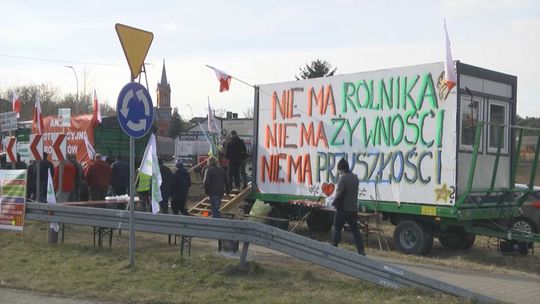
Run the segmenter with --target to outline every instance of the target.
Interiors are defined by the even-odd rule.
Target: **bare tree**
[[[226,117],[226,113],[228,112],[226,109],[222,108],[215,108],[217,109],[213,109],[214,113],[214,116],[217,117],[222,118]]]
[[[56,87],[48,84],[43,84],[39,85],[33,85],[19,86],[0,91],[0,97],[3,101],[0,107],[1,111],[11,111],[11,106],[10,102],[15,91],[21,103],[21,116],[20,120],[32,120],[36,96],[39,96],[41,104],[42,112],[44,116],[57,115],[59,108],[72,108],[72,115],[92,113],[93,109],[93,96],[86,94],[80,96],[78,100],[74,94],[68,94],[60,96]],[[116,110],[104,103],[100,103],[101,111],[103,115],[115,115]]]

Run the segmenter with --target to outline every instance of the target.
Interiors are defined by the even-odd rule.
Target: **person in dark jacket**
[[[124,195],[128,193],[129,189],[129,165],[119,154],[114,162],[111,167],[112,173],[112,180],[111,185],[115,196],[116,195]]]
[[[40,179],[40,191],[38,199],[37,199],[39,202],[46,203],[46,199],[48,180],[48,174],[47,170],[49,170],[51,174],[51,177],[54,177],[54,167],[52,163],[47,159],[48,155],[48,153],[44,152],[43,155],[43,160],[39,161]]]
[[[171,192],[173,175],[171,171],[168,167],[163,164],[163,160],[159,158],[159,164],[160,172],[162,180],[162,183],[160,187],[162,197],[162,201],[159,202],[161,213],[168,214],[168,209],[169,199],[171,195]]]
[[[191,185],[191,177],[188,171],[184,167],[180,160],[176,160],[176,168],[177,168],[173,174],[172,180],[171,199],[171,207],[173,214],[178,215],[179,211],[184,215],[189,215],[189,214],[186,208],[186,204],[188,192]]]
[[[30,164],[27,169],[27,198],[31,199],[32,200],[36,200],[36,182],[37,184],[36,177],[36,173],[37,175],[36,168],[36,161],[31,161]]]
[[[227,176],[225,171],[221,167],[217,166],[217,162],[215,158],[211,157],[208,160],[208,168],[205,173],[204,182],[204,186],[205,192],[209,197],[211,205],[212,217],[215,218],[219,218],[220,214],[219,212],[221,201],[225,192],[227,184]]]
[[[0,169],[10,169],[12,168],[8,165],[6,157],[7,157],[6,154],[1,154],[0,157]]]
[[[227,173],[228,178],[230,183],[234,182],[236,188],[240,189],[241,184],[240,177],[241,167],[247,155],[247,151],[245,143],[241,138],[239,138],[237,133],[234,129],[230,134],[230,140],[226,146],[225,156],[229,161]]]
[[[95,160],[88,168],[85,174],[85,179],[88,185],[89,189],[89,201],[97,201],[104,200],[107,193],[109,187],[111,183],[112,173],[110,166],[102,160],[102,156],[99,153],[95,155]]]
[[[21,160],[21,157],[19,153],[17,153],[16,155],[17,161],[16,159],[15,169],[27,169],[27,164]]]
[[[83,170],[81,165],[77,160],[75,155],[71,153],[68,157],[68,159],[74,167],[75,169],[75,174],[74,187],[68,199],[70,201],[76,202],[81,201],[81,199],[80,194],[83,187]]]
[[[365,255],[363,242],[358,225],[358,207],[357,203],[359,179],[355,174],[350,171],[349,166],[346,160],[342,158],[338,163],[337,168],[340,174],[338,181],[335,198],[332,204],[336,209],[334,220],[334,229],[332,235],[332,245],[337,247],[341,237],[341,233],[345,223],[348,223],[350,230],[353,235],[357,250],[360,255]]]

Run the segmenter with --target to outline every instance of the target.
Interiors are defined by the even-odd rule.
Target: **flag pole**
[[[255,88],[255,86],[244,81],[240,79],[239,79],[232,75],[227,73],[231,78],[236,80],[250,87]],[[213,69],[217,69],[207,64],[206,65],[207,67]]]

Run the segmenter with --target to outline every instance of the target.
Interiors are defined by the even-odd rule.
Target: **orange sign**
[[[53,151],[53,144],[51,136],[51,133],[65,133],[67,142],[67,155],[74,154],[79,162],[86,163],[89,159],[85,142],[85,137],[87,137],[89,142],[93,147],[94,143],[94,135],[93,130],[95,121],[92,114],[71,116],[71,127],[60,127],[60,120],[55,116],[44,117],[45,133],[43,136],[43,151],[51,155]],[[37,133],[34,124],[32,128],[32,133]]]

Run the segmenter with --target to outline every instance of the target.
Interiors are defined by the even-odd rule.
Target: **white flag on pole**
[[[49,169],[46,169],[48,173],[48,180],[47,185],[46,200],[49,205],[56,205],[57,203],[56,197],[55,195],[52,177]],[[58,223],[54,222],[50,222],[50,228],[57,232],[59,231],[59,227]]]
[[[157,155],[156,142],[155,134],[151,134],[148,144],[145,151],[141,165],[139,169],[141,173],[151,176],[151,182],[152,188],[151,192],[152,213],[156,215],[159,211],[159,203],[162,199],[160,185],[161,187],[162,182]]]
[[[84,141],[87,151],[88,156],[90,160],[93,160],[96,153],[95,154],[95,149],[94,149],[89,141],[86,131],[84,134]]]
[[[444,65],[445,77],[447,85],[449,92],[457,83],[457,75],[454,68],[454,64],[451,51],[451,47],[445,20],[444,20],[445,42],[445,61]]]

